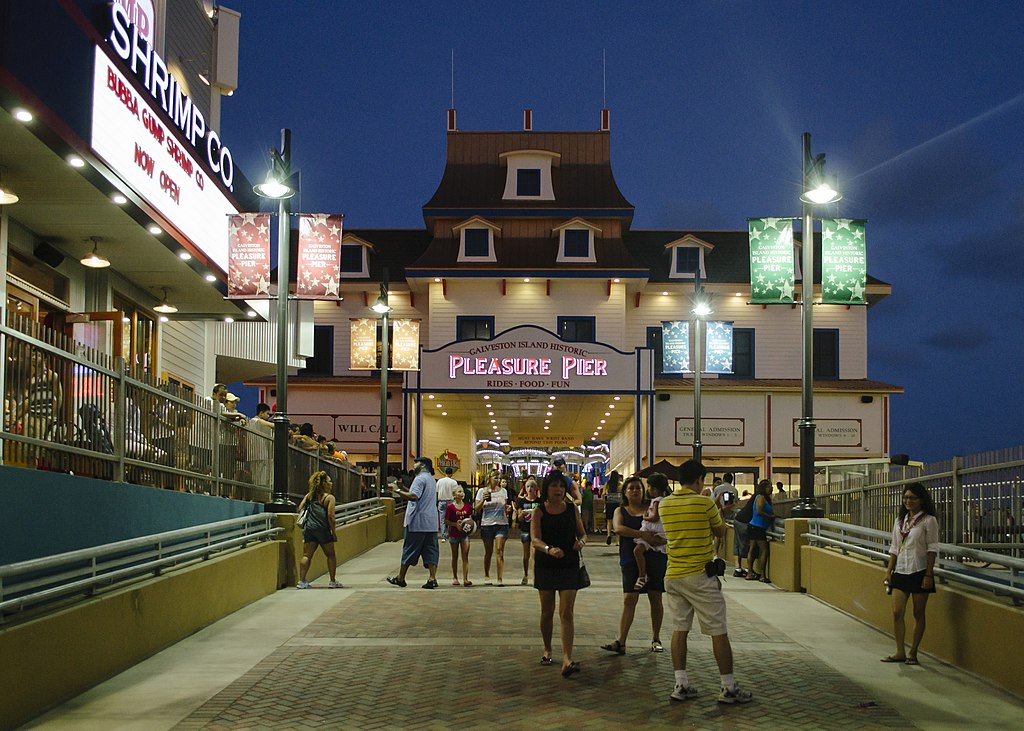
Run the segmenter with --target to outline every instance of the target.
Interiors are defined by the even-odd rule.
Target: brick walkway
[[[778,589],[732,580],[725,584],[738,680],[756,695],[753,704],[727,707],[716,703],[718,677],[707,638],[691,633],[688,674],[702,696],[683,704],[669,701],[673,680],[670,655],[649,653],[650,623],[645,600],[638,610],[626,656],[618,657],[598,648],[614,638],[622,602],[615,553],[602,546],[588,548],[588,565],[595,583],[576,600],[576,657],[584,671],[568,680],[561,678],[558,665],[541,667],[537,593],[528,587],[450,587],[446,572],[439,572],[440,590],[420,590],[424,571],[412,570],[408,589],[397,589],[367,575],[318,617],[179,722],[177,729],[471,729],[498,725],[510,729],[876,729],[917,727],[894,708],[764,621],[748,607],[760,596]],[[472,572],[479,573],[482,551],[473,545]],[[510,542],[510,556],[521,557],[518,541]],[[520,577],[517,559],[509,573],[515,581]],[[376,548],[398,557],[398,546]],[[555,619],[555,655],[560,654]],[[667,647],[671,632],[662,634]]]

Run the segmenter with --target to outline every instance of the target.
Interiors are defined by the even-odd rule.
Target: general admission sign
[[[633,352],[624,352],[600,343],[563,341],[549,331],[533,326],[525,325],[505,331],[491,340],[475,340],[456,342],[436,350],[423,350],[419,374],[409,374],[420,390],[521,391],[622,392],[650,392],[653,388],[652,358],[650,349],[640,348]]]

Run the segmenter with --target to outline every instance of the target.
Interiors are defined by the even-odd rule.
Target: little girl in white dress
[[[643,589],[647,582],[645,553],[648,549],[667,553],[667,545],[652,546],[641,538],[635,538],[634,556],[638,569],[638,578],[633,588],[638,591]],[[665,532],[663,524],[660,518],[658,506],[663,497],[657,497],[652,500],[645,514],[640,530],[657,534],[665,539]]]

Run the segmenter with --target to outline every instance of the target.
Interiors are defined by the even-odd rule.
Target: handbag
[[[586,588],[591,586],[591,580],[588,571],[581,554],[580,558],[580,562],[578,570],[578,589]]]
[[[307,501],[306,505],[302,508],[298,515],[296,522],[300,527],[304,527],[308,521],[310,513],[310,501]]]

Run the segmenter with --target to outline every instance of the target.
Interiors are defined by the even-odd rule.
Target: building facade
[[[353,321],[367,318],[386,274],[392,318],[419,322],[420,369],[390,376],[387,403],[389,461],[405,465],[416,455],[458,455],[460,479],[476,482],[485,466],[498,465],[516,472],[540,470],[557,453],[582,472],[591,464],[628,474],[665,458],[677,464],[691,454],[694,422],[693,378],[661,373],[661,322],[690,318],[697,282],[711,299],[714,319],[733,323],[733,374],[703,376],[701,417],[704,461],[716,472],[738,471],[746,482],[765,476],[795,486],[799,453],[796,424],[800,414],[801,318],[799,307],[751,305],[747,231],[634,230],[634,208],[616,185],[610,161],[608,111],[603,111],[598,132],[534,132],[529,109],[520,132],[462,132],[449,110],[446,167],[434,196],[423,206],[423,229],[348,229],[343,240],[343,302],[316,304],[316,354],[289,387],[293,420],[310,421],[360,462],[376,461],[381,402],[379,372],[351,369]],[[815,308],[815,376],[818,459],[888,456],[890,396],[902,389],[867,378],[867,329],[869,308],[890,293],[890,285],[869,277],[866,308],[824,304]]]

